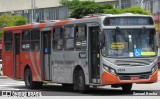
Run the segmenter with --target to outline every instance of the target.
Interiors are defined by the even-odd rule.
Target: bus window
[[[12,32],[11,31],[8,31],[4,32],[4,39],[5,47],[5,51],[12,51]]]
[[[24,30],[22,33],[22,51],[30,51],[30,30]]]
[[[62,34],[63,32],[61,27],[56,27],[54,31],[53,38],[53,50],[61,50],[63,47],[63,41]]]
[[[38,29],[34,29],[33,31],[32,29],[31,36],[31,50],[34,51],[39,51],[40,49],[40,30]]]
[[[65,43],[64,46],[65,44],[65,49],[68,50],[73,50],[74,48],[74,26],[69,26],[65,27],[64,33],[64,37]]]
[[[76,29],[76,37],[75,42],[76,50],[85,50],[86,48],[86,27],[83,25],[79,25],[81,26],[77,26]]]

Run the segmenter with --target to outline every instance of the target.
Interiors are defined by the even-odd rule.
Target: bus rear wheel
[[[32,74],[30,69],[28,69],[30,68],[26,69],[24,75],[24,79],[26,87],[26,88],[30,89],[37,88],[41,88],[43,84],[42,82],[34,82],[32,79]]]
[[[132,87],[132,84],[123,84],[121,85],[124,92],[128,92],[131,91]]]

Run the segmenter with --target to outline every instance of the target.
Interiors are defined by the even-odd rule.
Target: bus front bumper
[[[148,79],[143,79],[129,80],[120,80],[118,75],[115,75],[109,72],[105,71],[102,73],[101,78],[101,84],[104,85],[118,84],[133,83],[152,83],[157,82],[158,78],[158,67],[154,73],[150,75]]]

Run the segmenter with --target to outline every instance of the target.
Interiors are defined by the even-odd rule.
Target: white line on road
[[[3,86],[1,87],[6,86],[16,86],[14,85],[0,85],[0,87]],[[25,84],[15,84],[19,86],[23,85]]]

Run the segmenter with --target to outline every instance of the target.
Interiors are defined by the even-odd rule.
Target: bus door
[[[43,57],[42,62],[43,60],[42,71],[42,76],[43,74],[42,79],[45,80],[51,80],[51,74],[50,76],[51,70],[51,66],[50,62],[51,56],[51,31],[43,31],[42,34],[42,43],[43,55],[42,59]]]
[[[20,78],[20,34],[16,34],[18,33],[14,34],[14,78]]]
[[[99,68],[100,61],[100,57],[99,53],[100,53],[98,41],[99,37],[98,34],[99,36],[99,25],[96,23],[89,23],[88,25],[87,23],[88,29],[88,36],[89,42],[88,46],[89,56],[89,64],[90,78],[90,82],[95,83],[100,83],[100,79],[99,81],[100,75],[100,66]]]

